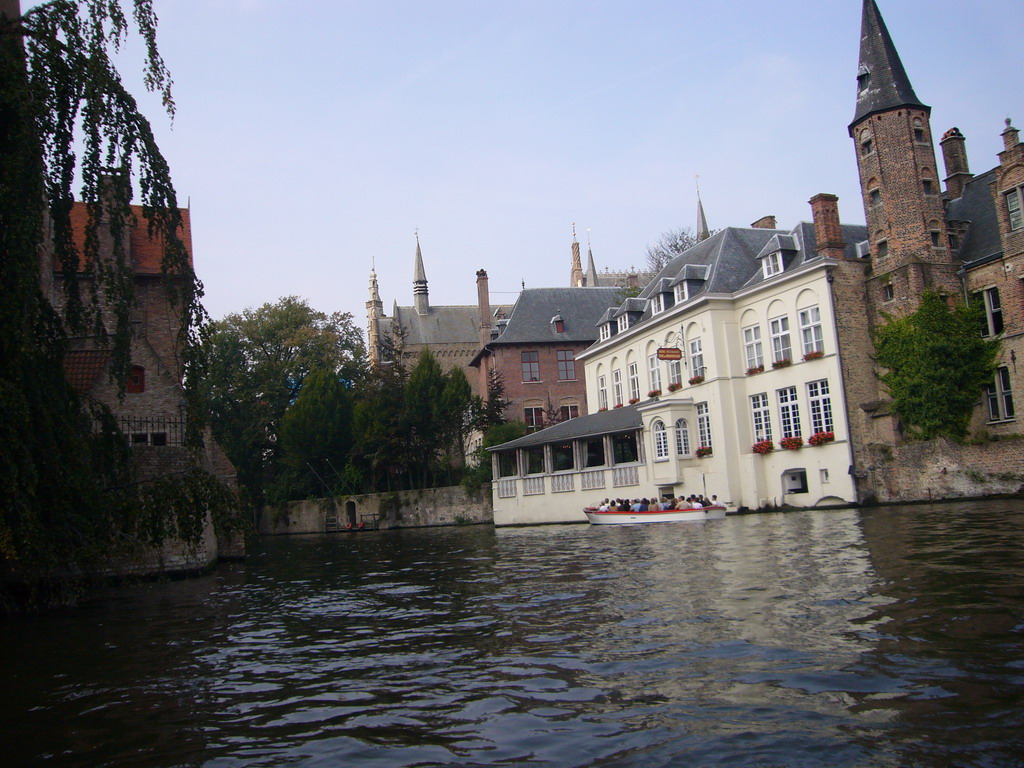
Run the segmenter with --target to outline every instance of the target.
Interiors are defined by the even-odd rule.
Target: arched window
[[[676,450],[678,455],[685,456],[691,454],[689,433],[686,419],[678,419],[675,424],[676,436]]]
[[[669,454],[667,434],[664,423],[659,420],[653,423],[653,430],[655,453],[656,460],[664,460],[668,458]]]
[[[141,393],[145,391],[145,371],[144,367],[135,365],[130,368],[126,384],[126,393]]]

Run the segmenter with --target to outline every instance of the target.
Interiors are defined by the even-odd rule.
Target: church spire
[[[875,113],[902,107],[916,107],[931,111],[916,96],[899,56],[874,0],[864,0],[863,7],[859,65],[857,78],[858,88],[856,112],[850,128]]]
[[[416,235],[416,248],[414,272],[413,290],[414,306],[417,314],[429,314],[429,305],[427,281],[424,268],[423,263],[419,239],[417,230]]]
[[[583,273],[580,252],[580,247],[576,237],[575,222],[572,223],[571,267],[570,287],[581,287],[583,284]]]
[[[707,223],[700,195],[698,183],[697,190],[698,203],[697,208],[697,241],[699,242],[708,239],[710,232]]]
[[[587,287],[598,287],[598,277],[592,251],[589,227],[587,231],[588,247],[588,251],[587,268],[584,280]]]
[[[369,283],[369,299],[366,303],[367,317],[367,343],[371,367],[376,367],[381,364],[380,320],[383,316],[382,306],[376,272],[374,264],[371,269]]]

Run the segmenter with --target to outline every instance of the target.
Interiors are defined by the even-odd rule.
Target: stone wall
[[[975,445],[960,445],[943,438],[929,441],[910,442],[896,446],[872,445],[867,447],[868,462],[864,488],[873,500],[881,503],[936,499],[968,498],[999,494],[1024,494],[1024,440],[1014,439]]]
[[[263,509],[258,518],[257,532],[261,534],[292,534],[358,530],[360,525],[365,529],[386,529],[471,524],[493,524],[493,513],[490,485],[486,484],[472,497],[460,486],[390,493],[356,495],[289,502],[284,509]]]

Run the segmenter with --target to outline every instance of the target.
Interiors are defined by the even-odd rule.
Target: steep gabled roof
[[[597,339],[596,324],[608,308],[615,305],[622,290],[616,287],[560,287],[550,288],[525,289],[521,292],[502,333],[488,345],[551,342],[555,341],[589,343]],[[563,333],[557,333],[551,321],[558,314],[563,322]]]
[[[970,222],[957,254],[959,260],[968,264],[999,255],[1002,251],[996,210],[991,191],[991,184],[996,180],[996,168],[970,179],[964,187],[961,197],[949,202],[946,211],[946,218],[950,221]]]
[[[850,125],[851,128],[872,114],[904,106],[913,106],[928,109],[917,97],[874,0],[864,0],[862,16],[860,55],[858,74],[858,95],[855,116]]]

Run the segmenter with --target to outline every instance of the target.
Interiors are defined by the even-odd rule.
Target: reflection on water
[[[623,766],[948,766],[1022,765],[1024,717],[1024,503],[1004,502],[750,516],[699,524],[436,529],[263,540],[246,564],[223,567],[207,578],[110,590],[73,611],[13,620],[0,625],[5,672],[0,701],[5,764],[72,766],[438,766],[442,765]]]

